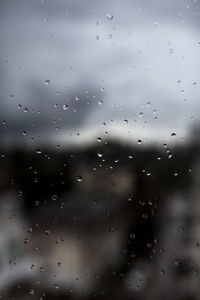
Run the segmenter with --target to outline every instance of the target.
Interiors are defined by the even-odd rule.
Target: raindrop
[[[135,239],[135,234],[133,233],[131,233],[130,236],[131,239]]]
[[[66,110],[70,107],[66,104],[63,105],[63,110]]]
[[[46,80],[45,83],[45,85],[49,85],[50,84],[50,80]]]
[[[153,204],[152,200],[148,200],[148,204],[151,206]]]
[[[55,283],[54,285],[56,289],[59,289],[59,285]]]
[[[145,219],[149,218],[148,217],[148,214],[146,213],[145,213],[141,216]]]
[[[103,157],[103,153],[104,152],[100,151],[97,153],[98,157],[102,158]]]
[[[166,271],[163,269],[160,270],[161,275],[165,275]]]
[[[130,196],[128,198],[129,203],[130,202],[134,199]]]
[[[174,261],[174,266],[176,266],[176,268],[179,264],[178,260],[176,258]]]
[[[109,13],[109,14],[106,15],[106,16],[108,20],[113,20],[113,15]]]
[[[77,181],[80,182],[83,180],[83,177],[80,175],[77,176]]]
[[[97,139],[98,142],[101,142],[102,140],[101,136],[100,138],[99,136]]]

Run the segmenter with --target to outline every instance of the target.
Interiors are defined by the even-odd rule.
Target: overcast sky
[[[200,1],[168,0],[135,1],[129,0],[56,0],[14,0],[0,0],[0,7],[0,119],[1,135],[4,140],[18,139],[26,142],[34,138],[33,143],[37,141],[39,134],[43,138],[67,139],[72,132],[80,134],[79,139],[94,133],[108,130],[110,134],[125,135],[129,138],[138,138],[150,140],[157,139],[162,140],[170,138],[172,132],[176,132],[178,140],[184,137],[193,123],[199,121],[200,104],[199,97],[200,87]]]

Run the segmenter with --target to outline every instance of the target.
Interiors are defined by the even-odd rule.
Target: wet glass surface
[[[200,86],[199,76],[200,66],[200,4],[198,0],[159,1],[69,0],[14,0],[0,0],[0,7],[0,299],[14,299],[105,299],[166,300],[171,299],[200,300],[199,284],[200,258],[200,154]]]

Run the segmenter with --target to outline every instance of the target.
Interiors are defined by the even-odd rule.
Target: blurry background
[[[2,299],[114,299],[200,299],[199,285],[200,253],[200,206],[199,202],[200,146],[199,98],[200,86],[199,74],[200,70],[200,4],[198,0],[159,1],[69,0],[14,0],[0,0],[0,194],[0,295]]]

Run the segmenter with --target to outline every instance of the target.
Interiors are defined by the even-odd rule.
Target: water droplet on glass
[[[58,197],[57,195],[53,195],[52,198],[53,201],[56,201]]]
[[[179,264],[178,260],[176,258],[174,261],[174,266],[178,266]]]
[[[134,199],[130,196],[128,198],[129,203],[130,202]]]
[[[66,104],[63,105],[63,110],[66,110],[70,107]]]
[[[83,177],[80,175],[77,176],[77,181],[80,182],[83,180]]]
[[[109,13],[109,14],[106,15],[106,16],[108,20],[113,20],[113,15]]]
[[[104,152],[100,151],[97,153],[98,157],[102,158],[103,157],[103,153]]]
[[[160,271],[161,275],[165,275],[165,273],[166,273],[164,269],[161,269]]]
[[[148,214],[146,213],[145,213],[141,216],[145,219],[149,218],[148,217]]]
[[[50,80],[46,80],[45,83],[45,85],[49,85],[50,84]]]
[[[133,233],[131,233],[130,236],[131,239],[135,239],[135,234]]]

